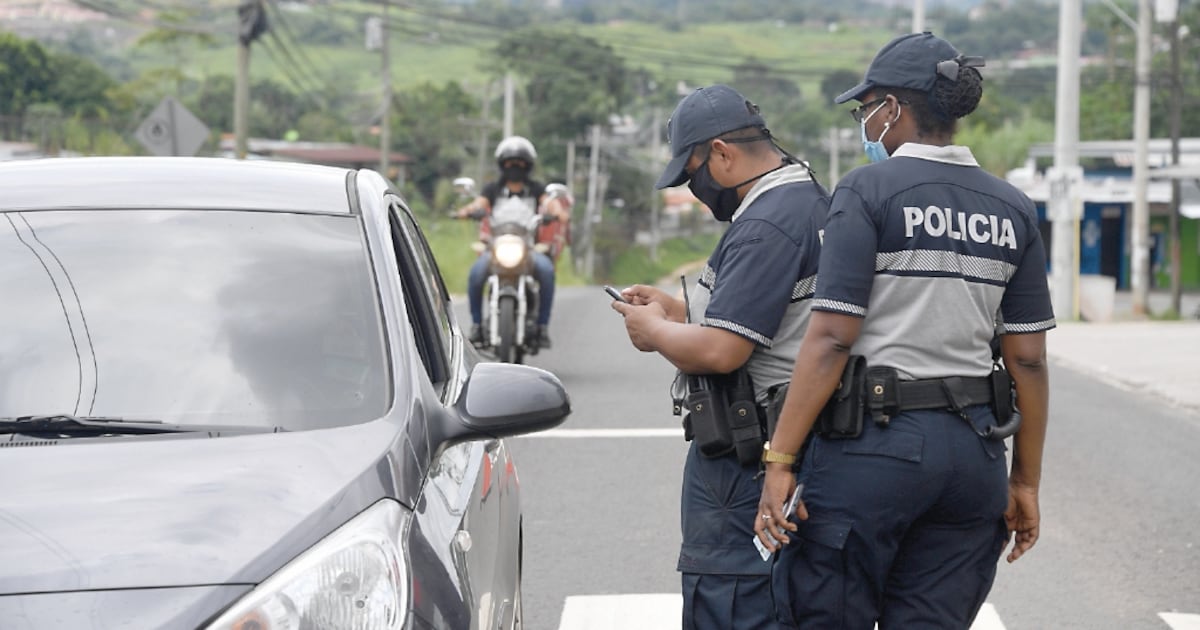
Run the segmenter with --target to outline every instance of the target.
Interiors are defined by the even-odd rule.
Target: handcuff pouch
[[[829,439],[845,439],[856,438],[861,434],[863,422],[867,367],[865,357],[858,355],[850,355],[837,386],[817,418],[814,430],[822,437]]]

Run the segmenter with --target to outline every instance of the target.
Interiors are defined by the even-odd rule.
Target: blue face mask
[[[890,129],[891,122],[885,123],[883,131],[878,139],[874,141],[868,140],[866,129],[866,124],[869,119],[883,107],[887,103],[883,103],[862,120],[860,124],[860,136],[863,146],[864,151],[870,162],[875,163],[888,159],[889,155],[882,141],[883,138]]]

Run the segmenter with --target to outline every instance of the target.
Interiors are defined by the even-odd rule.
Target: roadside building
[[[1083,213],[1079,228],[1079,274],[1112,276],[1118,288],[1129,288],[1134,187],[1132,168],[1134,145],[1132,140],[1080,142],[1079,156],[1084,172],[1082,189]],[[1147,193],[1150,216],[1150,287],[1166,287],[1170,285],[1169,228],[1172,196],[1170,174],[1181,175],[1180,244],[1181,285],[1186,290],[1200,290],[1200,138],[1181,139],[1181,168],[1177,171],[1167,170],[1171,162],[1171,148],[1169,139],[1151,139],[1148,152],[1151,169]],[[1007,180],[1022,189],[1036,204],[1049,265],[1052,244],[1051,225],[1045,212],[1051,191],[1044,172],[1053,159],[1054,144],[1038,144],[1031,147],[1025,167],[1008,172]]]

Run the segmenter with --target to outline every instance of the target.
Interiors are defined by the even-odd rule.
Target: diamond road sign
[[[209,128],[173,97],[167,95],[135,131],[135,136],[149,151],[159,156],[193,156],[208,138]]]

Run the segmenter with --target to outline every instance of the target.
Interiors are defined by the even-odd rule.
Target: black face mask
[[[523,182],[527,180],[529,174],[529,170],[527,167],[517,166],[502,167],[502,176],[505,181],[516,182]]]
[[[716,220],[723,222],[731,221],[732,217],[740,203],[736,188],[723,188],[713,180],[711,173],[707,167],[708,161],[707,157],[691,176],[688,187],[698,200],[708,207]]]
[[[786,163],[765,173],[753,177],[731,187],[722,187],[713,179],[710,171],[707,167],[707,157],[692,175],[688,184],[689,190],[703,203],[709,208],[716,220],[723,222],[730,222],[741,202],[737,192],[739,188],[785,166]]]

